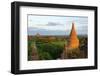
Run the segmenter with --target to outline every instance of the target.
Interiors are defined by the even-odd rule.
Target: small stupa
[[[31,46],[32,50],[32,52],[31,56],[32,60],[38,60],[39,58],[37,48],[35,43],[34,42]]]
[[[40,37],[40,34],[38,33],[36,33],[36,37]]]
[[[68,44],[68,48],[72,49],[80,47],[79,46],[79,40],[77,36],[77,34],[75,29],[75,25],[76,24],[72,23],[72,27],[70,35]]]

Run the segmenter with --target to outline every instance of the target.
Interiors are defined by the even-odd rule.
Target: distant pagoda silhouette
[[[79,46],[79,40],[77,36],[77,34],[75,29],[75,25],[76,24],[72,23],[72,27],[69,39],[68,44],[68,48],[74,49],[72,48],[78,48]]]
[[[37,32],[36,37],[40,37],[40,34],[38,33]]]

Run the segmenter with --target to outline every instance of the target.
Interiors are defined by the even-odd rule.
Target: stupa
[[[32,60],[38,60],[39,58],[37,48],[35,43],[34,42],[31,46],[32,50],[32,52],[31,56]]]
[[[68,44],[68,48],[72,49],[80,47],[79,46],[79,40],[77,36],[77,34],[75,29],[75,25],[76,24],[72,23],[72,27],[70,35]]]
[[[74,51],[70,49],[74,49],[78,48],[79,46],[79,40],[77,36],[77,34],[75,29],[75,25],[76,24],[72,23],[72,28],[70,34],[68,43],[65,44],[64,47],[63,51],[61,55],[61,59],[73,58],[72,52]],[[75,51],[76,51],[77,50],[75,50]]]

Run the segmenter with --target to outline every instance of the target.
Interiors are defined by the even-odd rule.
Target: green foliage
[[[38,37],[32,36],[32,37],[28,39],[28,60],[32,60],[31,55],[32,57],[32,47],[34,47],[34,45],[37,49],[38,54],[39,58],[39,60],[52,60],[60,58],[62,53],[64,49],[64,44],[67,44],[67,37],[59,37],[61,36],[57,37],[59,36],[55,37],[57,36],[53,37],[45,37],[47,36],[43,37]],[[79,37],[80,44],[79,48],[75,49],[69,49],[67,55],[68,57],[66,58],[70,59],[79,58],[83,58],[87,57],[87,44],[88,46],[87,41],[87,37]]]
[[[35,41],[33,40],[29,40],[28,43],[28,60],[32,60],[31,55],[32,57],[32,48],[36,47],[35,46]]]
[[[80,44],[79,49],[80,49],[83,54],[84,52],[84,56],[82,57],[88,57],[88,38],[87,37],[84,37],[80,38]]]
[[[31,60],[32,48],[31,46],[32,42],[33,41],[28,41],[28,60]]]
[[[43,43],[41,44],[37,44],[37,46],[40,56],[42,54],[43,56],[45,52],[48,53],[49,58],[54,59],[55,59],[59,58],[62,51],[63,51],[63,47],[57,44],[47,43]],[[41,53],[41,54],[40,55],[40,53]]]
[[[39,59],[42,60],[51,60],[52,58],[48,52],[39,52]]]
[[[68,59],[70,59],[81,58],[81,54],[79,48],[75,48],[77,49],[68,49],[68,54],[67,52]]]

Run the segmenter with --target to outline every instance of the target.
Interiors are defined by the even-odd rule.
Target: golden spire
[[[79,46],[79,40],[77,36],[77,34],[75,29],[75,25],[76,24],[72,23],[72,27],[69,39],[69,43],[68,46],[70,48],[78,48]]]

